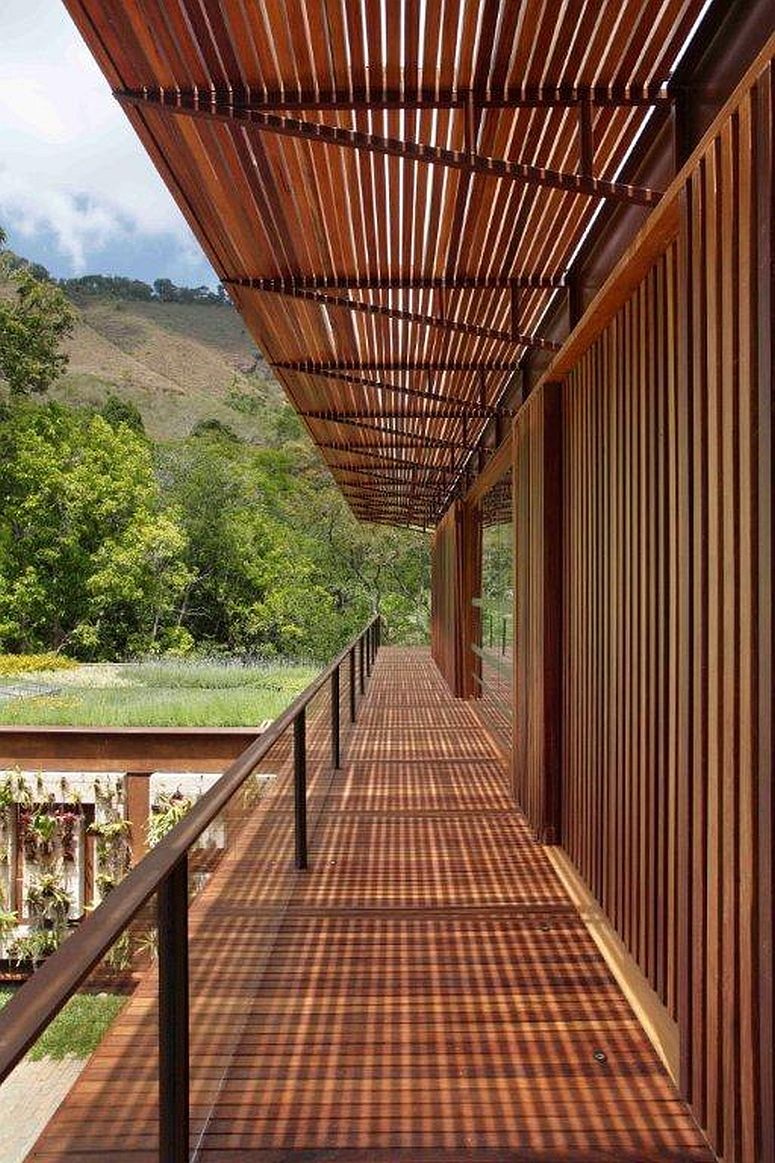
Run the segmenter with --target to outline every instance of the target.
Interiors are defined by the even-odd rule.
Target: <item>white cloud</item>
[[[110,92],[107,84],[59,0],[2,0],[3,35],[0,39],[0,220],[24,236],[50,231],[76,271],[84,271],[92,254],[109,241],[125,238],[128,245],[135,234],[171,237],[179,247],[184,262],[201,262],[201,254],[183,218]]]

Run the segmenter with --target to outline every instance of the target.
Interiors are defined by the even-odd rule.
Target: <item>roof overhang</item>
[[[669,70],[704,8],[701,0],[598,0],[576,4],[505,0],[268,0],[248,5],[232,0],[64,0],[116,95],[356,513],[394,523],[433,525],[478,457],[482,432],[507,398],[513,374],[526,351],[556,347],[541,332],[549,306],[564,287],[568,263],[601,200],[653,206],[660,192],[619,182],[616,177],[652,109],[667,103]]]

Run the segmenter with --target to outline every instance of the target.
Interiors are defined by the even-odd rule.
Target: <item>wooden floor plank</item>
[[[312,733],[312,789],[317,814],[306,875],[292,872],[291,803],[287,769],[229,865],[220,868],[191,910],[192,1157],[205,1163],[366,1163],[410,1160],[414,1163],[569,1163],[707,1161],[714,1159],[554,873],[513,804],[498,753],[472,706],[452,698],[425,650],[384,649],[380,654],[341,773],[326,771],[324,728]],[[28,1158],[53,1163],[145,1163],[156,1156],[155,978],[148,974]]]

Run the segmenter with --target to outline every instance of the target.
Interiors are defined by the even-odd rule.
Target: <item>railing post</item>
[[[365,692],[364,661],[364,638],[362,635],[359,640],[359,691],[362,697]]]
[[[189,1156],[189,987],[188,964],[188,860],[186,853],[159,887],[157,900],[159,977],[159,1156],[161,1163],[187,1163]]]
[[[355,723],[356,719],[356,679],[355,656],[355,649],[353,646],[349,653],[349,689],[350,711],[350,717],[351,723]]]
[[[331,674],[331,758],[332,766],[336,771],[341,767],[340,742],[340,673],[338,665]]]
[[[306,870],[308,865],[307,848],[306,757],[306,713],[303,706],[294,719],[294,780],[295,802],[295,861],[297,870]]]
[[[367,677],[370,677],[371,671],[371,652],[370,631],[370,627],[367,627],[364,637],[365,668]]]

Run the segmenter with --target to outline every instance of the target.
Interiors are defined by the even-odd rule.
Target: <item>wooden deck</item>
[[[425,650],[382,649],[350,746],[346,768],[316,789],[322,807],[313,833],[309,873],[287,873],[288,821],[263,825],[223,876],[216,876],[192,910],[192,1102],[197,1159],[205,1161],[385,1161],[514,1163],[518,1160],[625,1161],[713,1160],[712,1156],[538,845],[534,844],[506,791],[502,765],[472,706],[452,699]],[[46,1161],[141,1163],[155,1159],[153,981],[149,980],[132,998],[29,1158]],[[207,899],[218,893],[219,909],[209,909]]]

